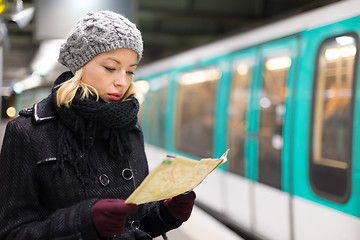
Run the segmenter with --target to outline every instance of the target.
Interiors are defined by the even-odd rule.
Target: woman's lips
[[[110,93],[112,94],[108,94],[108,97],[113,101],[119,101],[121,99],[122,95],[118,93]]]

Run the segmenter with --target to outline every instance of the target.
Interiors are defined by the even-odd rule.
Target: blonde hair
[[[96,95],[96,101],[100,100],[99,99],[99,95],[96,89],[90,85],[83,82],[82,80],[83,72],[83,68],[79,68],[81,69],[77,70],[72,78],[66,81],[59,85],[60,87],[58,88],[56,98],[57,102],[57,106],[60,107],[63,105],[67,108],[70,108],[72,102],[79,88],[83,89],[82,90],[80,99],[88,98],[91,95]],[[127,91],[121,100],[122,101],[123,101],[131,95],[135,93],[135,91],[133,83],[131,83]]]

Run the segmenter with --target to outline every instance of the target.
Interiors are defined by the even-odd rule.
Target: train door
[[[250,169],[251,169],[250,176],[254,179],[253,192],[254,215],[252,226],[254,231],[268,239],[291,239],[291,194],[289,194],[291,183],[289,176],[291,175],[290,167],[291,161],[290,156],[291,146],[291,134],[293,103],[293,95],[296,72],[297,60],[297,47],[298,41],[296,36],[295,36],[260,45],[258,49],[257,65],[259,73],[253,87],[252,109],[249,135],[253,137],[249,139],[249,148],[253,153]]]
[[[249,137],[250,109],[251,89],[257,72],[255,67],[256,52],[256,48],[249,48],[238,52],[234,54],[229,58],[231,67],[229,77],[228,94],[222,94],[229,97],[223,99],[226,100],[227,108],[223,107],[217,109],[227,109],[218,115],[217,119],[226,118],[227,128],[222,128],[217,124],[219,132],[226,134],[226,141],[223,141],[224,137],[219,138],[230,150],[228,157],[227,168],[228,172],[224,177],[224,197],[225,201],[224,208],[224,213],[229,220],[234,224],[240,225],[247,230],[251,232],[252,206],[252,184],[249,166],[249,161],[250,157],[246,147],[246,142]]]
[[[360,183],[360,154],[359,149],[360,129],[360,92],[358,72],[359,66],[359,49],[360,17],[356,17],[319,28],[306,31],[302,33],[301,61],[299,63],[300,68],[296,103],[294,137],[294,175],[293,193],[294,239],[298,240],[309,239],[360,239]]]

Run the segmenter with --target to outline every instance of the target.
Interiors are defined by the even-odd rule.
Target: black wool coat
[[[96,139],[90,155],[94,160],[97,178],[88,184],[81,184],[70,164],[65,163],[61,172],[56,164],[57,142],[57,128],[59,119],[48,97],[30,109],[21,110],[20,116],[8,123],[6,130],[0,157],[0,239],[43,240],[53,239],[64,240],[80,239],[87,240],[100,239],[92,222],[90,211],[91,206],[100,199],[109,198],[126,199],[148,174],[147,160],[144,151],[143,137],[139,124],[130,131],[130,141],[133,148],[131,156],[128,160],[120,159],[112,159],[107,152],[107,142],[102,139]],[[113,239],[151,239],[181,225],[165,209],[161,201],[140,205],[138,210],[128,218],[125,232]]]

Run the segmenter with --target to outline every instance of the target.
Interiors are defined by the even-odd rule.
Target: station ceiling
[[[141,31],[143,36],[144,46],[144,57],[141,64],[143,64],[172,55],[216,40],[223,37],[257,27],[273,21],[281,19],[340,0],[136,0],[135,9],[136,24]],[[34,39],[35,25],[33,21],[23,29],[8,29],[11,47],[10,50],[4,53],[3,79],[5,83],[20,80],[30,74],[29,69],[29,65],[38,47],[38,43]],[[35,0],[24,0],[24,6],[35,6]],[[14,0],[5,0],[5,4],[13,4]]]

